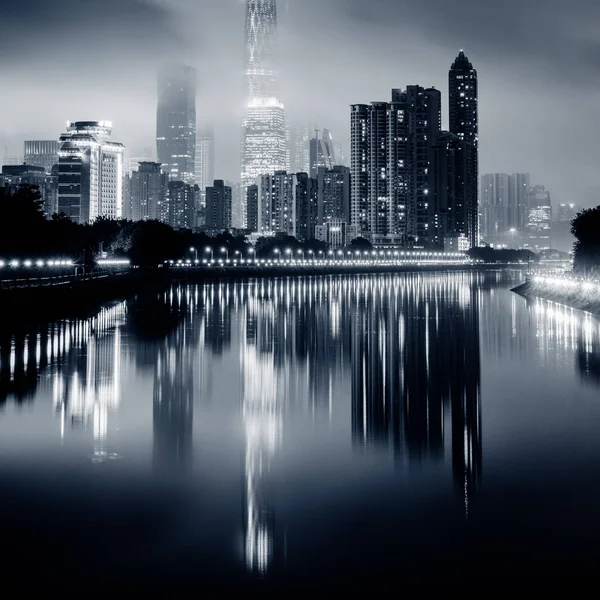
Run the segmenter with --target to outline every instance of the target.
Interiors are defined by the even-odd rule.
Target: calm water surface
[[[600,556],[600,324],[590,316],[544,301],[527,302],[509,291],[519,278],[508,273],[466,274],[447,273],[286,279],[176,287],[167,292],[109,306],[94,319],[59,322],[0,337],[0,534],[5,554],[0,569],[4,576],[25,572],[63,577],[191,579],[234,585],[354,583],[423,573],[452,574],[538,568],[574,569]]]

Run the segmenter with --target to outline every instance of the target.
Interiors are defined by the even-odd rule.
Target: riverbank
[[[314,277],[344,275],[387,274],[497,270],[508,268],[524,268],[523,265],[448,264],[444,265],[399,265],[389,264],[349,265],[341,263],[325,265],[246,265],[214,267],[166,268],[143,270],[138,269],[86,279],[73,278],[50,285],[11,287],[0,290],[0,329],[13,328],[18,325],[47,320],[66,318],[83,318],[94,315],[107,303],[133,297],[138,294],[164,291],[171,283],[201,283],[228,280],[251,280],[259,278],[296,277]]]
[[[595,283],[581,280],[567,276],[547,276],[533,275],[527,277],[526,282],[516,287],[512,291],[526,298],[535,297],[555,302],[576,309],[600,315],[600,286]]]

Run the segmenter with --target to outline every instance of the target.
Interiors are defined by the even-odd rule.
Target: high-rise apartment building
[[[295,230],[295,234],[298,239],[303,241],[315,239],[315,229],[318,223],[318,183],[316,179],[312,178],[306,173],[297,173],[295,176],[296,189],[295,198],[295,213],[296,217]]]
[[[112,123],[105,121],[68,122],[66,132],[60,138],[61,147],[59,153],[58,192],[58,212],[63,213],[76,222],[84,224],[93,221],[100,216],[111,218],[121,218],[123,207],[123,165],[124,145],[109,140],[112,130]]]
[[[168,211],[168,222],[174,229],[194,229],[196,226],[196,206],[199,195],[199,187],[194,185],[190,185],[180,181],[168,181],[167,203]]]
[[[241,180],[243,188],[241,197],[245,200],[247,187],[257,182],[257,178],[264,174],[285,170],[287,161],[284,107],[280,100],[279,85],[279,76],[276,64],[277,50],[277,13],[276,0],[246,0],[246,17],[245,38],[246,52],[245,77],[247,96],[247,111],[242,127],[242,145]]]
[[[431,177],[432,146],[441,128],[441,97],[439,91],[418,86],[408,86],[405,90],[393,89],[391,102],[375,102],[370,105],[356,105],[352,107],[351,118],[352,129],[351,134],[352,152],[351,165],[351,223],[370,235],[374,244],[391,245],[423,245],[429,242],[430,181]]]
[[[255,232],[259,231],[259,214],[258,185],[255,184],[248,187],[246,191],[247,222],[246,223],[247,230],[251,232]]]
[[[205,228],[209,230],[229,230],[232,226],[232,187],[225,185],[225,181],[219,180],[215,180],[213,186],[207,187],[205,192],[206,196]]]
[[[196,69],[182,64],[173,64],[164,66],[159,72],[158,79],[157,134],[157,150],[158,160],[162,165],[170,180],[179,181],[193,185],[195,181],[196,125]]]
[[[318,216],[317,220],[319,225],[323,224],[334,219],[339,219],[350,225],[350,187],[351,183],[350,168],[337,165],[330,169],[320,168],[317,175],[318,203]]]
[[[258,211],[259,223],[258,232],[263,233],[281,233],[292,236],[296,236],[296,178],[293,174],[289,174],[285,171],[278,171],[273,174],[266,174],[259,177],[258,182]]]
[[[548,190],[542,185],[538,185],[530,188],[528,192],[527,201],[527,214],[525,230],[525,240],[527,245],[534,249],[545,249],[549,248],[551,244],[552,224],[552,209],[551,196]]]
[[[162,171],[160,163],[143,161],[139,163],[138,170],[132,172],[128,179],[127,187],[129,194],[129,201],[126,212],[124,209],[124,216],[133,221],[160,220],[162,206],[166,202],[168,178],[166,174]]]
[[[54,165],[58,164],[58,155],[60,148],[60,142],[53,140],[37,140],[33,141],[24,141],[24,160],[25,164],[44,168],[48,174]]]
[[[477,72],[462,50],[451,66],[449,73],[449,100],[450,132],[456,135],[465,144],[464,159],[464,186],[456,206],[458,213],[454,216],[457,230],[453,233],[465,234],[471,246],[476,246],[479,242],[479,178],[479,141],[478,118],[478,81]]]

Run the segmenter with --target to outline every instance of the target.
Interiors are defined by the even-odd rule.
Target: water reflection
[[[359,460],[371,465],[388,461],[390,478],[434,468],[437,476],[444,471],[460,507],[454,512],[471,524],[482,497],[483,455],[482,398],[486,407],[485,372],[512,361],[518,363],[520,371],[541,366],[554,372],[576,372],[585,382],[600,386],[600,323],[591,316],[540,299],[528,302],[506,291],[514,281],[507,273],[483,274],[452,273],[329,277],[226,282],[194,286],[177,286],[108,307],[93,319],[58,322],[0,335],[0,403],[30,401],[42,390],[52,399],[52,432],[63,444],[77,428],[92,440],[94,463],[120,455],[119,443],[110,437],[112,422],[132,404],[148,412],[147,432],[151,478],[174,485],[198,481],[198,488],[210,488],[209,478],[226,463],[221,455],[202,456],[199,449],[212,424],[221,443],[206,447],[226,453],[231,446],[236,450],[235,472],[243,485],[227,489],[239,502],[234,522],[242,538],[243,568],[260,577],[272,572],[285,560],[288,522],[293,512],[281,507],[282,475],[300,444],[331,436],[336,450],[345,443],[349,458],[338,450],[339,470],[350,470]],[[133,429],[139,414],[132,411]],[[317,474],[320,464],[309,466]],[[486,471],[492,469],[486,455]]]

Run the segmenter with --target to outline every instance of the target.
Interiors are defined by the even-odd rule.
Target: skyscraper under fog
[[[196,142],[195,169],[195,176],[196,184],[200,187],[201,193],[205,193],[206,188],[210,187],[214,181],[215,161],[215,143],[214,130],[212,126],[204,124],[198,127]]]
[[[157,151],[158,159],[171,181],[182,181],[188,184],[195,184],[196,120],[196,69],[182,64],[172,64],[164,67],[159,71],[158,80],[157,135]]]
[[[24,141],[24,161],[27,165],[43,167],[48,174],[54,165],[58,164],[58,154],[60,147],[60,142],[53,140],[34,140],[34,141]]]
[[[245,78],[247,97],[247,113],[242,125],[242,149],[241,166],[242,198],[246,199],[246,190],[248,186],[256,183],[259,176],[268,173],[272,174],[286,168],[286,135],[284,113],[284,107],[280,100],[279,87],[279,76],[276,64],[277,42],[277,15],[276,0],[246,0],[246,17],[245,40],[246,49]]]
[[[310,150],[309,154],[310,166],[310,176],[316,179],[319,168],[332,169],[336,162],[335,150],[331,133],[326,128],[322,132],[315,130],[315,135],[310,141]]]
[[[451,66],[449,73],[449,100],[450,132],[454,134],[465,144],[464,161],[464,186],[457,204],[460,213],[455,215],[457,231],[453,232],[464,234],[468,239],[472,247],[479,243],[478,192],[479,157],[478,148],[479,141],[478,122],[478,81],[477,72],[462,50]]]

